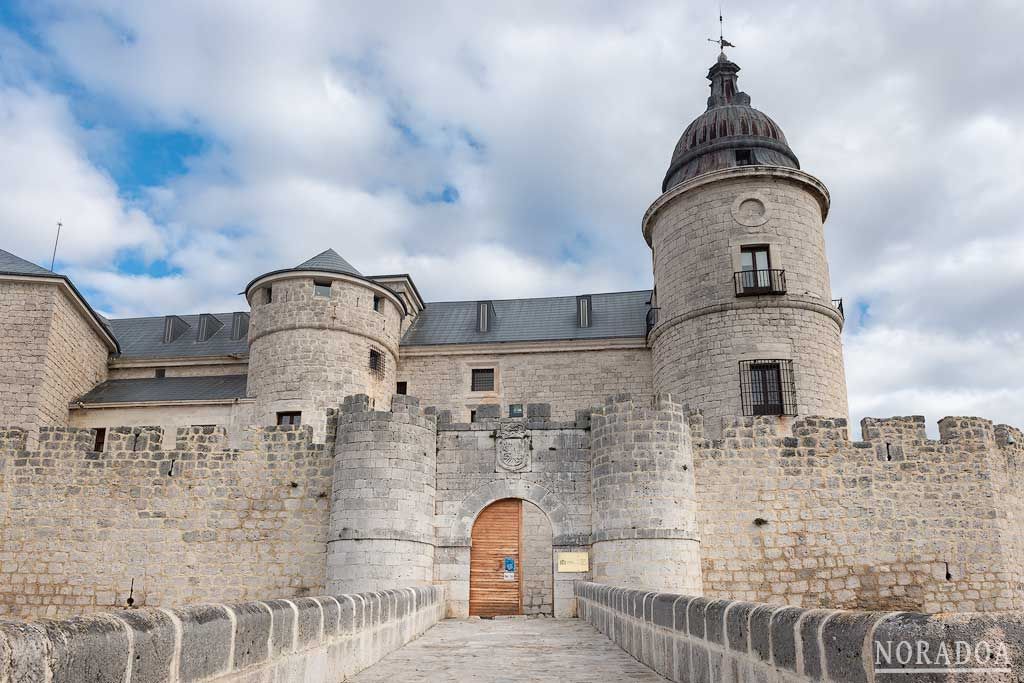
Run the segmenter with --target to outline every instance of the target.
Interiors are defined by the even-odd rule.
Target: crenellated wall
[[[1020,431],[979,418],[949,417],[940,421],[940,441],[926,439],[923,417],[865,419],[862,428],[866,441],[850,442],[845,419],[801,418],[784,431],[775,418],[744,418],[723,421],[722,440],[702,439],[703,420],[693,415],[697,492],[700,503],[704,592],[708,597],[785,602],[799,606],[924,611],[994,611],[1024,607],[1021,577],[1024,509],[1019,501],[1021,449]]]
[[[581,413],[572,421],[551,420],[551,407],[546,404],[527,404],[524,419],[499,419],[497,408],[479,410],[476,422],[451,422],[448,411],[438,412],[437,465],[436,544],[435,581],[448,587],[448,617],[467,617],[469,610],[470,548],[473,525],[480,512],[493,502],[507,498],[518,498],[533,504],[547,519],[551,535],[548,540],[553,554],[589,550],[591,531],[591,463],[589,410]],[[553,572],[554,617],[575,617],[575,604],[572,585],[575,580],[589,578],[589,573]],[[516,455],[514,460],[505,460],[499,456],[503,453]]]
[[[435,416],[421,414],[417,399],[397,394],[391,398],[392,411],[374,411],[366,394],[346,397],[339,416],[327,558],[327,585],[330,592],[359,592],[383,588],[429,584],[433,578],[434,558],[434,517],[436,460]]]
[[[594,580],[640,586],[658,590],[676,590],[699,594],[701,590],[701,555],[691,442],[686,410],[667,395],[659,395],[652,399],[635,400],[628,395],[609,397],[604,406],[592,412],[593,468],[593,500],[592,569]]]
[[[0,615],[30,617],[79,614],[124,606],[130,594],[135,606],[178,605],[207,600],[235,601],[271,594],[286,596],[315,595],[324,591],[324,564],[330,497],[333,444],[311,444],[309,427],[272,427],[250,430],[245,448],[228,449],[225,429],[216,427],[179,428],[173,451],[161,448],[164,436],[160,428],[130,427],[108,430],[105,452],[92,452],[94,432],[88,429],[42,428],[37,449],[24,450],[24,431],[0,431]]]

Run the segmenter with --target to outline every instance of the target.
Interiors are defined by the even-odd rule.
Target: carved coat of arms
[[[526,432],[525,425],[521,423],[501,423],[499,427],[496,442],[496,471],[522,472],[528,470],[531,464],[530,440]]]

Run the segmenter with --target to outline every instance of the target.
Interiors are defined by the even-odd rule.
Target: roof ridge
[[[516,301],[531,301],[570,298],[574,298],[580,296],[602,296],[616,294],[628,294],[646,292],[653,292],[652,288],[645,288],[641,289],[604,292],[589,292],[577,294],[558,295],[535,297],[521,297],[501,299],[485,298],[459,300],[437,301],[427,301],[423,303],[426,305],[452,303],[475,303],[483,301],[499,302]]]

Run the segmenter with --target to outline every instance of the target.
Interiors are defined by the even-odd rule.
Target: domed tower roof
[[[772,165],[799,169],[799,161],[789,146],[781,129],[769,116],[750,106],[750,96],[738,90],[737,77],[740,68],[722,52],[707,74],[711,90],[706,111],[695,119],[685,130],[676,146],[663,183],[663,192],[691,178],[711,171],[743,165]]]

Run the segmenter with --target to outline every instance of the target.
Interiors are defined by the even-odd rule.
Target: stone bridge
[[[810,609],[649,592],[579,581],[575,588],[579,619],[524,618],[444,620],[445,588],[437,585],[348,595],[261,601],[229,605],[210,604],[174,609],[148,608],[66,619],[0,622],[0,683],[127,683],[385,681],[689,681],[745,683],[815,681],[1024,681],[1024,619],[1017,613],[938,615]]]

